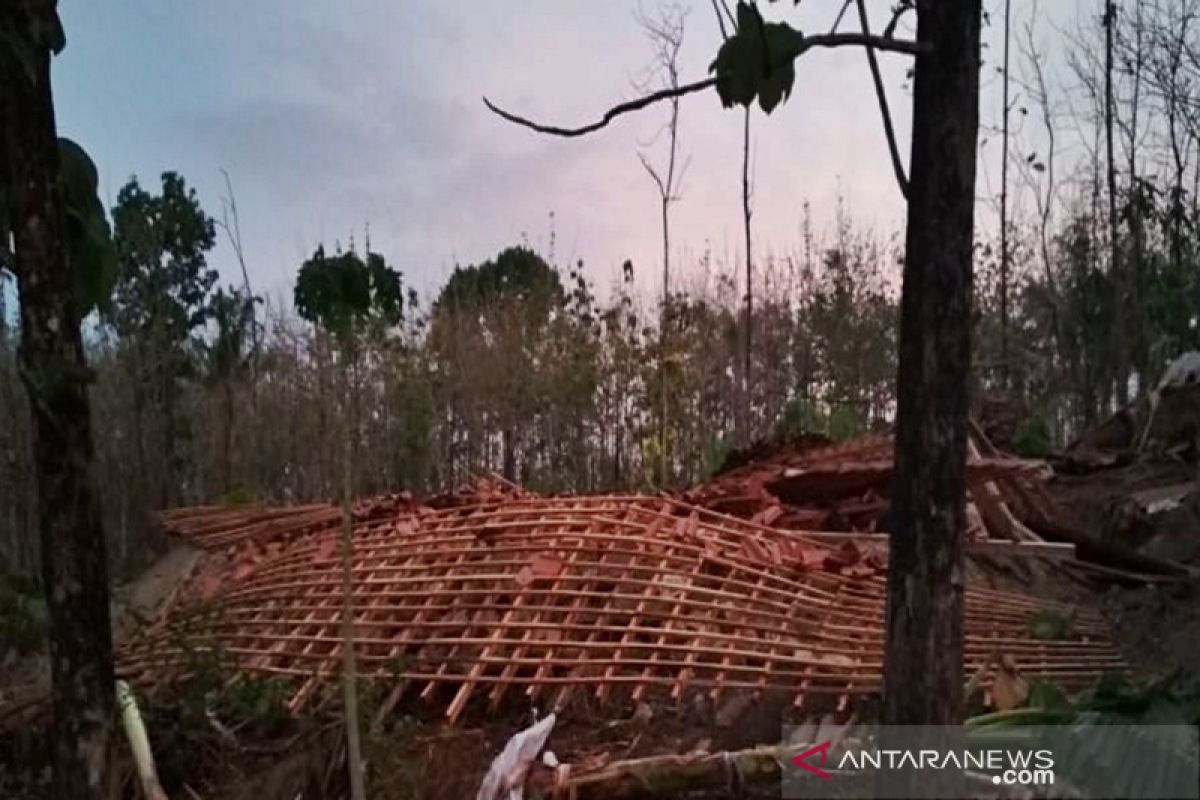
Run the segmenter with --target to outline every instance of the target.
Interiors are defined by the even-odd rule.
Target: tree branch
[[[902,194],[907,200],[908,196],[908,181],[898,147],[885,90],[875,51],[870,44],[865,48],[881,115],[894,174]],[[870,32],[865,0],[857,0],[858,13],[863,34],[869,36]]]
[[[729,37],[725,24],[725,20],[718,0],[711,0],[713,9],[717,19],[718,24],[723,40],[727,40]]]
[[[661,101],[680,97],[716,86],[719,78],[715,76],[674,88],[663,89],[611,107],[599,121],[572,128],[543,124],[505,110],[493,103],[485,96],[482,100],[488,109],[505,120],[540,133],[564,137],[577,137],[589,134],[606,127],[613,119],[624,114],[640,110]],[[928,51],[928,47],[922,43],[908,40],[897,40],[861,33],[836,33],[832,34],[816,34],[804,38],[796,53],[790,57],[794,60],[813,47],[865,46],[871,49],[916,56]]]
[[[483,101],[487,108],[505,120],[541,133],[565,137],[576,137],[586,135],[607,126],[617,116],[639,110],[661,101],[679,97],[707,89],[716,85],[717,78],[713,77],[674,88],[666,88],[617,105],[609,109],[599,121],[576,128],[566,128],[538,123],[507,111],[495,105],[485,96]]]
[[[720,5],[728,19],[731,29],[736,32],[737,28],[737,22],[735,16],[727,4],[726,0],[719,0]]]
[[[915,11],[916,7],[914,3],[910,0],[901,0],[901,2],[897,5],[893,11],[893,15],[883,32],[883,37],[887,39],[893,38],[894,33],[899,21],[905,13],[910,10]]]
[[[663,200],[669,202],[671,198],[668,190],[663,181],[643,153],[639,152],[637,155],[642,165],[655,183]]]
[[[830,32],[831,34],[836,32],[841,23],[848,8],[853,0],[845,0],[836,18],[831,27]]]

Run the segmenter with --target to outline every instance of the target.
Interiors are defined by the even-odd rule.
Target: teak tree
[[[967,405],[973,272],[974,194],[982,7],[980,0],[903,0],[880,36],[869,31],[864,0],[857,0],[861,32],[838,33],[842,12],[830,33],[806,35],[783,22],[766,23],[754,3],[738,2],[736,31],[723,42],[710,69],[713,77],[646,95],[610,108],[599,121],[576,128],[543,125],[511,113],[484,99],[488,108],[505,119],[542,133],[577,137],[601,129],[617,117],[653,104],[715,87],[725,107],[757,103],[768,115],[791,93],[795,79],[794,61],[813,47],[865,46],[897,182],[908,201],[899,342],[895,460],[890,544],[883,722],[891,724],[957,723],[961,713],[963,553]],[[898,52],[915,56],[911,180],[903,172],[874,51]],[[910,10],[918,14],[916,41],[894,38],[898,19]]]
[[[667,371],[670,358],[668,351],[671,303],[670,280],[670,206],[680,200],[681,185],[689,162],[679,163],[680,100],[678,96],[669,99],[669,118],[663,129],[667,139],[665,164],[657,168],[642,151],[638,153],[640,162],[654,184],[659,197],[662,238],[662,288],[659,333],[659,369],[658,486],[665,487],[670,479],[670,452],[668,444],[669,393]],[[661,7],[656,18],[639,13],[638,20],[652,44],[655,59],[650,73],[659,75],[666,89],[679,89],[679,56],[683,44],[687,11],[679,5],[669,4]]]
[[[403,293],[400,274],[387,266],[382,256],[371,252],[368,245],[365,260],[353,251],[327,256],[322,246],[300,268],[294,292],[294,303],[300,316],[335,338],[340,352],[345,393],[341,545],[343,689],[346,719],[347,752],[352,800],[363,800],[365,793],[358,714],[353,626],[352,531],[353,467],[358,429],[354,387],[359,347],[358,338],[364,330],[372,326],[392,327],[402,321]]]
[[[176,503],[178,476],[185,472],[186,460],[178,450],[187,437],[182,424],[180,383],[194,373],[194,334],[205,325],[211,313],[211,293],[219,275],[207,265],[207,253],[215,245],[215,223],[204,211],[196,194],[178,173],[166,172],[161,175],[161,193],[148,192],[133,177],[120,190],[112,212],[118,259],[118,271],[112,311],[104,316],[120,336],[131,342],[135,369],[134,409],[139,429],[150,398],[162,418],[160,446],[163,458],[156,501],[160,508]],[[139,474],[149,474],[140,429],[136,436]]]
[[[62,51],[66,41],[54,1],[34,2],[0,2],[0,269],[13,271],[20,295],[20,369],[34,418],[33,452],[37,487],[42,578],[49,618],[49,650],[53,697],[53,729],[49,744],[53,796],[59,800],[99,800],[107,796],[107,760],[113,713],[113,668],[106,547],[98,501],[92,482],[93,448],[88,388],[93,376],[86,363],[79,322],[95,307],[106,303],[115,272],[115,256],[103,208],[96,197],[97,175],[93,163],[78,145],[57,136],[51,86],[50,54]]]

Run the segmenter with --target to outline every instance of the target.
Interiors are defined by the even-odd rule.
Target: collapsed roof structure
[[[892,440],[868,436],[836,444],[814,437],[734,455],[728,468],[703,485],[675,494],[537,495],[494,475],[428,499],[404,493],[359,501],[353,509],[353,638],[360,678],[369,684],[371,729],[415,715],[445,720],[448,749],[484,724],[504,726],[533,709],[563,711],[556,747],[571,762],[569,787],[608,787],[627,770],[636,777],[657,764],[714,764],[716,778],[739,754],[774,762],[781,719],[834,732],[869,716],[882,679]],[[164,532],[189,544],[186,577],[118,652],[118,674],[152,694],[218,661],[222,674],[276,678],[292,712],[336,712],[343,646],[340,509],[330,503],[293,506],[204,506],[163,511],[158,518]],[[1177,582],[1194,574],[1191,567],[1083,532],[1047,492],[1048,466],[1001,453],[975,428],[968,446],[964,677],[994,709],[1019,705],[1034,680],[1044,678],[1067,690],[1085,687],[1106,673],[1130,671],[1099,614],[1074,592],[1071,605],[1048,600],[1035,588],[1001,591],[984,586],[1013,565],[1080,582]],[[41,712],[41,698],[26,697],[0,711],[0,730],[9,730]],[[726,760],[711,761],[712,735],[720,739]],[[622,745],[619,737],[631,724],[638,732]],[[607,724],[588,726],[598,712]]]
[[[354,641],[361,674],[389,686],[381,717],[410,697],[443,704],[446,718],[455,722],[471,703],[500,704],[521,694],[541,707],[563,708],[580,695],[637,701],[655,692],[679,701],[686,693],[783,692],[796,706],[822,695],[843,707],[882,685],[886,544],[863,531],[877,530],[890,476],[890,441],[871,438],[831,447],[792,452],[731,471],[685,496],[619,495],[539,498],[497,478],[424,503],[399,495],[358,504],[353,532]],[[210,552],[157,622],[124,648],[120,671],[146,687],[185,673],[196,649],[220,653],[241,670],[291,679],[290,707],[297,712],[323,696],[339,675],[342,643],[339,520],[334,506],[306,506],[290,509],[205,507],[163,513],[164,528]],[[1001,654],[1026,675],[1076,687],[1126,666],[1094,613],[1016,594],[966,588],[966,671],[988,674]],[[969,465],[974,541],[986,542],[997,524],[1021,546],[1061,559],[1063,545],[1042,545],[1009,507],[1000,484],[1035,480],[1041,465],[974,450]],[[1068,634],[1053,640],[1038,637],[1030,622],[1048,611],[1073,618]]]

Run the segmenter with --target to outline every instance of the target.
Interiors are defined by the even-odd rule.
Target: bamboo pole
[[[147,800],[167,800],[167,796],[160,785],[147,732],[130,686],[125,680],[117,680],[116,685],[116,701],[121,714],[123,727],[128,740],[144,795]]]

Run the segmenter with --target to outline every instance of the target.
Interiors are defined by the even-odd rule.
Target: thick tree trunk
[[[34,418],[33,452],[38,489],[42,571],[49,616],[49,648],[53,695],[53,731],[48,743],[53,767],[53,797],[63,800],[84,800],[105,797],[108,749],[113,709],[113,678],[106,549],[101,520],[91,481],[93,454],[87,385],[89,380],[68,267],[64,199],[59,180],[59,158],[50,79],[49,52],[33,50],[34,81],[6,46],[0,46],[0,166],[9,194],[21,306],[20,363]],[[0,3],[0,29],[21,40],[32,38],[21,3]]]
[[[892,504],[883,712],[884,724],[946,724],[959,722],[963,679],[963,548],[972,268],[981,0],[926,0],[918,4],[918,38],[932,49],[916,58],[910,185],[901,307],[894,481]]]

